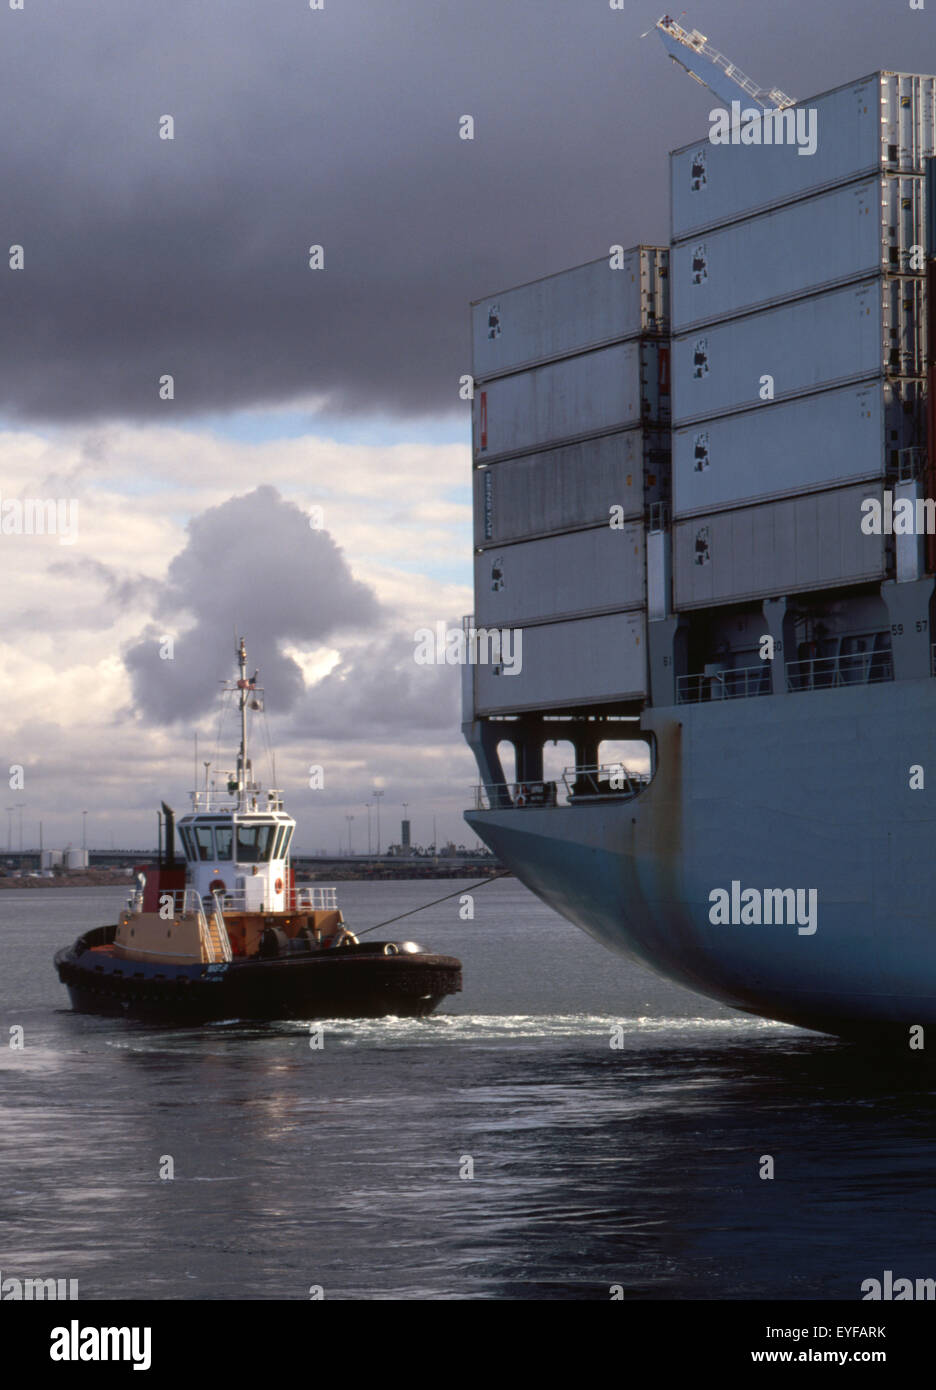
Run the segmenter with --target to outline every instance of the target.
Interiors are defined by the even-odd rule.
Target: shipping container
[[[606,525],[486,550],[475,558],[475,617],[480,626],[499,627],[570,617],[582,614],[625,609],[645,604],[647,594],[643,518],[616,526]]]
[[[701,324],[886,271],[893,274],[909,273],[918,268],[912,249],[922,244],[923,180],[914,176],[888,176],[859,182],[713,231],[672,248],[671,262],[672,322],[676,335]]]
[[[878,376],[924,376],[924,282],[920,277],[877,278],[706,327],[675,338],[672,345],[672,406],[674,426],[733,410],[754,407],[767,398],[779,400],[821,387]]]
[[[677,609],[746,601],[799,591],[828,588],[881,579],[885,575],[892,538],[863,534],[861,503],[866,497],[882,497],[880,483],[826,491],[676,522],[673,531],[674,577],[674,602]]]
[[[669,420],[669,343],[633,340],[493,380],[475,392],[473,406],[473,437],[475,454],[479,461],[538,451],[547,447],[643,424],[667,424]]]
[[[559,712],[578,707],[645,698],[647,688],[645,614],[637,611],[523,628],[518,675],[497,674],[498,668],[490,664],[474,665],[474,709],[476,716],[535,709]]]
[[[638,428],[477,468],[474,473],[475,546],[481,548],[608,522],[612,507],[620,507],[623,519],[642,515],[648,502],[669,499],[670,443],[668,434]]]
[[[890,467],[896,470],[898,449],[919,445],[921,382],[880,382],[822,392],[783,402],[765,403],[752,410],[688,426],[673,431],[673,514],[683,516],[840,485],[864,478],[880,477]]]
[[[609,256],[479,300],[472,305],[473,371],[475,382],[648,332],[666,331],[668,327],[668,248],[639,246],[614,257]]]
[[[801,111],[815,110],[816,149],[812,155],[799,155],[797,144],[711,144],[707,134],[703,139],[671,153],[672,237],[674,241],[874,172],[923,172],[923,159],[936,153],[936,78],[890,73],[877,73],[796,104]],[[809,125],[799,127],[808,136]]]

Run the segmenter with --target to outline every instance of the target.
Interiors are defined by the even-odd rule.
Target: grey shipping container
[[[912,176],[884,176],[841,188],[711,232],[673,248],[671,259],[672,331],[678,334],[696,325],[881,272],[908,273],[915,268],[912,248],[922,243],[923,181]]]
[[[721,412],[758,406],[770,391],[777,400],[819,387],[881,375],[924,376],[924,282],[918,277],[878,278],[813,296],[685,334],[672,341],[672,405],[674,425],[717,415]]]
[[[645,423],[666,424],[669,419],[669,342],[633,340],[493,380],[475,392],[473,406],[473,437],[476,458],[490,459],[540,450],[548,445],[564,443]]]
[[[645,615],[640,610],[565,622],[560,622],[523,629],[518,675],[496,674],[496,666],[481,664],[474,666],[474,712],[480,715],[531,709],[554,710],[643,698],[647,689]]]
[[[765,403],[753,410],[683,427],[673,431],[673,510],[676,515],[696,514],[881,476],[887,466],[896,466],[896,450],[919,444],[917,403],[922,384],[878,382],[864,385],[845,387],[784,402]]]
[[[646,574],[643,519],[612,528],[610,524],[486,550],[475,559],[475,616],[479,626],[502,627],[635,607],[645,604]]]
[[[936,81],[933,77],[879,72],[796,104],[802,110],[815,109],[816,153],[801,156],[795,144],[712,144],[707,137],[671,153],[672,239],[676,241],[701,231],[875,171],[923,172],[923,158],[936,153]]]
[[[639,246],[614,259],[621,264],[614,268],[611,255],[477,301],[472,305],[473,373],[476,381],[648,332],[668,329],[668,248]]]
[[[474,470],[475,546],[485,547],[608,522],[612,507],[622,507],[622,517],[642,516],[647,502],[668,499],[670,446],[669,434],[637,428],[486,466]]]
[[[750,600],[791,592],[832,587],[880,579],[886,572],[888,537],[863,534],[861,504],[866,497],[881,497],[881,484],[869,484],[792,498],[676,522],[673,533],[674,571],[674,600],[676,609]]]

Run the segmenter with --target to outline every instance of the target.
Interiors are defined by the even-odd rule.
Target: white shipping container
[[[799,155],[797,145],[713,145],[707,137],[671,153],[672,240],[676,241],[699,232],[877,170],[923,172],[923,158],[936,152],[936,78],[892,73],[877,73],[796,104],[800,109],[815,109],[817,144],[813,155]]]
[[[861,529],[861,502],[867,497],[881,497],[881,484],[869,484],[797,497],[675,522],[673,533],[674,569],[674,600],[676,609],[750,600],[798,591],[827,588],[880,579],[886,568],[886,536],[866,536]]]
[[[475,557],[475,616],[478,626],[500,627],[633,607],[645,604],[646,578],[643,519],[613,528],[609,525],[489,549]]]
[[[920,278],[886,280],[879,278],[816,295],[679,336],[673,342],[672,416],[675,426],[735,409],[755,407],[770,394],[778,400],[823,386],[882,374],[924,376],[924,281]]]
[[[494,666],[478,664],[474,668],[474,710],[477,715],[505,713],[530,709],[555,710],[645,697],[647,689],[645,615],[641,610],[536,626],[522,630],[521,665],[518,675],[495,674]]]
[[[668,248],[638,246],[624,253],[619,268],[613,268],[611,255],[475,302],[472,306],[473,368],[475,382],[642,333],[665,330],[668,325]]]
[[[668,423],[669,413],[669,344],[634,340],[493,380],[475,392],[473,406],[473,434],[475,455],[479,460],[514,455],[647,423]]]
[[[669,468],[669,435],[638,428],[482,467],[474,471],[475,544],[478,548],[608,522],[613,506],[621,506],[624,519],[644,514],[645,490],[653,498]]]
[[[679,334],[695,326],[856,279],[883,272],[911,271],[911,248],[922,243],[923,183],[918,178],[890,176],[850,185],[711,232],[673,248],[671,257],[672,331]]]
[[[880,383],[846,387],[786,402],[766,403],[754,410],[684,427],[673,432],[673,500],[675,515],[695,514],[881,476],[887,466],[896,471],[898,450],[919,444],[922,382]]]

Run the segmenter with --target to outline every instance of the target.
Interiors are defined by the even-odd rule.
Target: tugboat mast
[[[252,683],[246,679],[246,652],[244,640],[241,636],[237,654],[239,662],[240,678],[237,683],[239,694],[241,725],[241,738],[237,764],[239,805],[239,811],[247,811],[247,713],[248,691]]]

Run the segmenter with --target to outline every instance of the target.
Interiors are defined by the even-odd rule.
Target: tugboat
[[[178,822],[185,863],[176,859],[174,813],[163,801],[165,835],[161,834],[157,864],[138,867],[136,889],[118,923],[90,930],[55,955],[55,965],[75,1010],[181,1023],[229,1020],[297,1020],[428,1016],[445,996],[461,991],[461,962],[453,957],[431,954],[412,942],[382,941],[362,943],[345,927],[333,887],[297,888],[289,853],[296,822],[285,811],[281,793],[253,781],[247,734],[248,710],[263,709],[257,673],[248,679],[244,639],[238,645],[239,679],[224,686],[239,706],[241,738],[235,771],[209,787],[207,766],[204,788],[192,792],[192,811]]]

